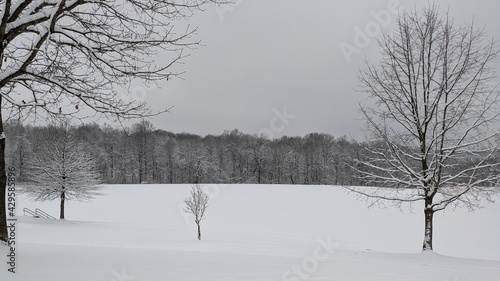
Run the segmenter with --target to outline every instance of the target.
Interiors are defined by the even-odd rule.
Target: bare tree
[[[184,199],[186,205],[185,212],[195,215],[195,222],[197,225],[198,236],[198,240],[201,240],[201,221],[205,219],[205,213],[208,206],[209,196],[202,190],[201,186],[197,184],[197,185],[192,186],[191,192],[191,196]]]
[[[450,206],[476,208],[485,200],[491,200],[500,176],[500,163],[494,159],[499,147],[499,133],[495,123],[500,115],[498,93],[490,65],[498,54],[493,43],[485,40],[484,30],[475,28],[473,24],[457,28],[446,13],[440,12],[438,7],[432,6],[420,12],[414,11],[401,14],[393,34],[386,33],[380,43],[382,58],[379,67],[368,64],[359,76],[364,89],[376,104],[372,106],[361,106],[361,111],[374,138],[366,148],[366,157],[360,163],[365,169],[357,169],[362,179],[382,188],[348,188],[370,198],[375,202],[387,200],[397,205],[404,203],[423,202],[425,221],[425,232],[422,250],[433,250],[433,214]]]
[[[139,123],[134,125],[132,129],[131,138],[133,145],[132,145],[136,159],[136,170],[138,171],[133,173],[137,175],[137,183],[147,183],[153,180],[147,175],[154,170],[148,165],[149,160],[155,155],[151,152],[154,148],[154,138],[151,133],[154,129],[152,123],[147,120],[143,120]]]
[[[131,88],[127,91],[127,86],[134,80],[152,83],[180,74],[170,70],[172,65],[183,59],[183,50],[198,43],[191,38],[197,30],[188,26],[174,27],[173,22],[181,18],[188,18],[205,3],[222,3],[218,0],[158,0],[152,1],[126,0],[105,0],[101,1],[87,0],[0,0],[0,103],[3,111],[10,116],[22,117],[43,115],[48,116],[71,115],[81,119],[96,113],[121,118],[150,116],[154,114],[145,103],[130,99]],[[2,112],[0,112],[0,241],[7,241],[7,230],[5,208],[5,139]],[[165,59],[157,60],[160,55]]]
[[[269,150],[270,152],[269,145],[270,141],[262,137],[258,136],[257,138],[250,138],[250,141],[247,147],[251,152],[253,165],[254,166],[253,170],[253,174],[256,178],[256,182],[259,184],[264,183],[265,179],[265,172],[269,156]]]
[[[34,161],[31,166],[29,180],[21,191],[36,201],[51,201],[56,199],[60,199],[60,219],[65,219],[65,203],[69,200],[87,201],[99,194],[100,184],[100,176],[97,172],[95,162],[89,155],[81,143],[71,139],[70,133],[67,128],[58,127],[58,134],[54,135],[50,143],[48,143],[35,153]]]

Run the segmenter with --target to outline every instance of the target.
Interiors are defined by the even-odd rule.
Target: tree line
[[[254,183],[261,184],[362,185],[366,184],[355,175],[360,167],[355,168],[356,162],[362,152],[361,144],[351,139],[320,133],[312,133],[302,137],[285,137],[270,140],[256,135],[245,134],[237,130],[227,131],[219,135],[202,136],[186,133],[174,133],[156,129],[147,119],[128,127],[115,128],[109,125],[87,124],[72,127],[70,131],[71,139],[84,145],[77,146],[91,156],[104,184],[171,183]],[[31,166],[37,161],[35,156],[42,153],[47,143],[59,141],[53,136],[62,135],[64,128],[56,125],[40,126],[26,125],[16,121],[10,121],[5,124],[5,131],[8,137],[6,152],[7,165],[17,168],[20,181],[26,181],[31,175]]]
[[[149,183],[153,184],[208,183],[291,184],[314,185],[371,186],[406,188],[401,182],[380,181],[387,178],[386,170],[371,164],[370,159],[386,154],[388,158],[391,153],[391,148],[379,141],[367,141],[361,142],[345,137],[336,137],[323,133],[311,133],[301,137],[284,136],[277,139],[268,139],[262,136],[245,134],[236,129],[217,135],[200,136],[188,133],[175,133],[157,129],[147,119],[128,127],[115,127],[93,123],[69,127],[57,125],[38,126],[28,125],[15,121],[5,123],[5,131],[8,136],[6,151],[6,162],[9,167],[15,167],[18,172],[18,181],[27,182],[36,176],[41,156],[47,154],[55,142],[63,141],[60,136],[67,136],[79,151],[74,153],[89,155],[103,184],[132,184]],[[449,172],[458,172],[475,166],[470,158],[455,159]],[[496,154],[488,159],[488,163],[499,163],[500,156]],[[474,176],[477,180],[486,176],[476,171]]]

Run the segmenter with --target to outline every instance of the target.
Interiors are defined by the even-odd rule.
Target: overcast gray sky
[[[164,114],[152,120],[155,127],[174,132],[188,132],[202,135],[211,134],[220,134],[225,130],[238,129],[243,132],[252,134],[261,133],[274,137],[303,135],[314,132],[328,133],[337,137],[345,135],[361,140],[364,135],[357,104],[366,97],[356,91],[358,83],[356,77],[365,57],[372,61],[377,61],[377,44],[373,36],[379,35],[377,24],[388,29],[395,21],[394,8],[411,9],[422,4],[418,1],[369,0],[348,1],[318,0],[311,1],[285,0],[237,0],[235,6],[229,8],[210,6],[189,21],[199,28],[198,35],[204,46],[190,52],[190,57],[184,60],[184,64],[175,66],[177,71],[185,71],[184,80],[174,79],[160,84],[162,88],[150,87],[145,89],[146,99],[155,110],[173,105],[172,114]],[[435,1],[444,10],[448,9],[456,24],[470,22],[474,16],[477,25],[486,25],[487,35],[500,39],[500,1]],[[368,35],[369,42],[355,42],[358,29]],[[341,46],[351,46],[359,51],[348,56],[343,53]]]

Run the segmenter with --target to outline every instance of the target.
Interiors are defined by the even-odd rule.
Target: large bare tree
[[[145,103],[138,102],[120,93],[134,79],[146,82],[158,81],[178,74],[170,70],[172,65],[183,58],[182,50],[198,43],[192,37],[196,30],[185,25],[180,19],[189,17],[204,4],[223,1],[215,0],[100,0],[0,0],[0,102],[2,109],[0,113],[0,241],[7,241],[5,205],[5,136],[3,132],[3,122],[6,115],[29,116],[42,114],[46,116],[71,115],[81,118],[95,112],[116,117],[142,117],[154,114]],[[181,24],[180,28],[174,27],[173,22]]]
[[[382,59],[378,65],[367,64],[360,74],[363,89],[371,98],[373,104],[360,107],[373,138],[368,141],[366,157],[357,166],[362,179],[378,187],[370,188],[348,188],[369,197],[371,202],[391,202],[397,205],[404,203],[422,202],[425,219],[425,230],[423,250],[433,250],[433,215],[450,206],[464,206],[473,209],[486,200],[491,200],[499,182],[500,166],[498,158],[499,134],[498,130],[499,104],[499,94],[495,84],[492,64],[498,53],[493,42],[485,39],[484,29],[477,29],[473,24],[457,27],[447,13],[441,12],[438,7],[432,6],[421,11],[416,10],[400,14],[394,32],[387,32],[380,41]]]

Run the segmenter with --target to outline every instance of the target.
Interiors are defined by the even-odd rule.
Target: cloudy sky
[[[357,91],[357,74],[364,58],[377,62],[377,27],[390,28],[396,19],[395,8],[408,9],[422,6],[418,1],[370,0],[347,1],[317,0],[312,1],[284,0],[236,0],[236,5],[229,7],[208,6],[189,21],[199,28],[197,38],[201,40],[204,46],[190,52],[190,57],[184,60],[184,64],[176,66],[175,71],[185,71],[184,80],[175,79],[160,84],[161,88],[149,87],[143,89],[148,103],[155,109],[173,106],[170,114],[164,114],[152,120],[155,127],[174,132],[188,132],[202,135],[220,134],[225,130],[237,129],[248,134],[262,133],[274,137],[304,135],[313,132],[329,133],[337,137],[344,135],[358,139],[364,139],[363,123],[360,119],[358,103],[367,97]],[[473,18],[477,25],[486,25],[488,36],[500,39],[500,2],[492,0],[486,1],[436,1],[444,10],[448,9],[456,24],[470,22]],[[360,30],[368,34],[368,41],[360,43],[355,40]],[[346,54],[341,48],[356,48],[359,53]]]

